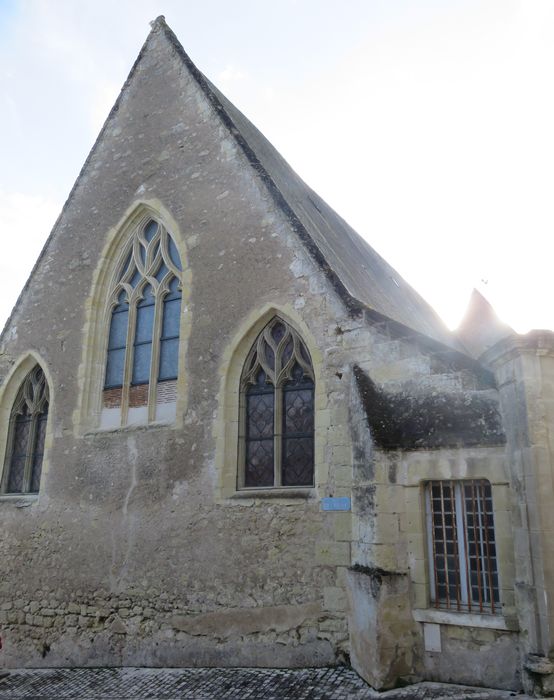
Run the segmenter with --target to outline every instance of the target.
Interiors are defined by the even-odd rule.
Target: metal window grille
[[[456,481],[431,481],[426,484],[425,491],[430,578],[431,603],[437,608],[478,613],[494,613],[498,611],[499,601],[499,585],[491,487],[487,479]]]

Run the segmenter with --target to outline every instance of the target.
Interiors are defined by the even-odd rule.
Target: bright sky
[[[554,0],[233,0],[0,0],[0,210],[2,214],[0,269],[0,327],[6,319],[150,28],[148,22],[163,13],[194,62],[269,138],[294,168],[433,305],[450,327],[458,325],[473,287],[483,292],[503,319],[521,333],[531,328],[554,328],[554,305],[551,292],[554,244]]]

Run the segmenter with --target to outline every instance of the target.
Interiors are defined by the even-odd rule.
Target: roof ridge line
[[[384,314],[352,294],[338,274],[332,267],[290,203],[248,142],[216,93],[217,89],[195,64],[189,56],[173,31],[166,22],[164,17],[160,16],[155,21],[155,26],[163,31],[183,62],[246,157],[247,161],[261,178],[278,207],[285,213],[298,236],[319,268],[329,280],[351,316],[359,316],[365,312],[375,319],[386,320],[391,323],[399,330],[404,329],[411,335],[432,341],[439,346],[467,358],[463,350],[417,330],[388,315]],[[287,163],[287,165],[312,193],[321,198]],[[353,232],[359,235],[340,215],[335,212]],[[242,115],[258,132],[259,130],[246,116]],[[375,251],[374,252],[388,265],[387,261]],[[277,155],[284,160],[283,156],[277,150]],[[434,309],[431,309],[436,316],[440,320]],[[323,199],[325,206],[330,207]]]

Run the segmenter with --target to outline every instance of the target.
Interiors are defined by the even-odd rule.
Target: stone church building
[[[349,663],[376,689],[423,679],[554,693],[554,429],[554,333],[541,330],[520,337],[499,323],[485,300],[476,293],[459,334],[450,333],[426,302],[291,169],[266,139],[192,63],[164,20],[158,18],[77,180],[0,339],[0,665],[5,666],[313,666]]]

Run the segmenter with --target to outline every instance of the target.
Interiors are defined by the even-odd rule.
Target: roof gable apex
[[[366,311],[377,320],[391,320],[400,326],[455,348],[461,349],[454,335],[448,331],[436,313],[390,265],[312,190],[303,181],[257,128],[205,77],[188,56],[162,15],[151,23],[151,29],[127,78],[81,170],[58,219],[31,274],[32,278],[76,193],[85,180],[97,153],[117,122],[118,116],[135,85],[135,79],[144,69],[154,73],[159,91],[171,97],[166,63],[184,67],[213,111],[246,158],[254,173],[264,184],[305,247],[351,313],[356,314]],[[154,64],[145,60],[154,55]],[[20,296],[24,294],[29,283],[29,279]],[[161,76],[166,82],[157,82]]]

